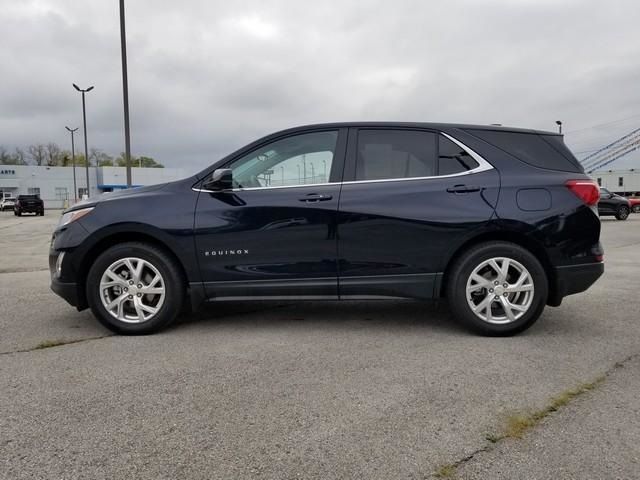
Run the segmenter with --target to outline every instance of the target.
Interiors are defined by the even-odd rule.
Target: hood
[[[114,192],[108,192],[100,194],[78,202],[63,212],[64,213],[95,205],[113,200],[131,197],[136,197],[143,196],[149,193],[163,189],[169,183],[164,183],[141,187],[135,187],[128,189],[119,190]]]

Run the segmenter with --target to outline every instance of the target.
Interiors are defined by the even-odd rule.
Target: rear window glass
[[[565,145],[561,137],[553,135],[542,135],[529,133],[483,130],[469,130],[469,132],[493,145],[514,156],[522,161],[534,166],[546,169],[574,172],[583,172],[582,167]]]
[[[471,156],[469,153],[452,141],[440,134],[439,139],[439,146],[438,175],[448,175],[460,173],[471,170],[480,166]]]

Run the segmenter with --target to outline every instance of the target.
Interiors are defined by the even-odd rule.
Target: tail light
[[[589,180],[569,180],[564,184],[568,188],[588,206],[593,206],[597,205],[600,197],[599,186],[595,181]]]

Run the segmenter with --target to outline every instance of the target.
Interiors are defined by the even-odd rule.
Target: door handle
[[[468,185],[455,185],[455,186],[448,188],[447,187],[447,192],[452,193],[459,194],[464,193],[477,192],[481,190],[481,187]]]
[[[304,197],[299,198],[299,201],[304,202],[312,203],[313,202],[327,201],[332,199],[332,195],[326,195],[314,193],[310,193],[312,194],[309,194]]]

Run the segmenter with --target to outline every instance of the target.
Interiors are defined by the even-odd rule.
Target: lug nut
[[[134,282],[130,280],[129,283],[129,285],[133,285],[134,283]]]
[[[138,284],[137,287],[138,288],[142,288],[142,284]]]
[[[131,299],[134,297],[131,295],[129,295],[128,298]]]
[[[137,297],[141,297],[143,295],[141,293],[137,293]]]
[[[493,298],[496,300],[500,299],[499,298],[499,296],[497,295]]]
[[[489,290],[490,293],[493,293],[494,290],[491,288]]]
[[[498,281],[494,281],[494,285],[498,285],[500,283]]]
[[[124,287],[124,291],[127,292],[128,291],[128,287]]]
[[[505,297],[509,296],[507,295],[509,294],[505,292],[503,295]]]
[[[503,286],[504,288],[508,288],[508,284],[506,283],[504,283]]]

